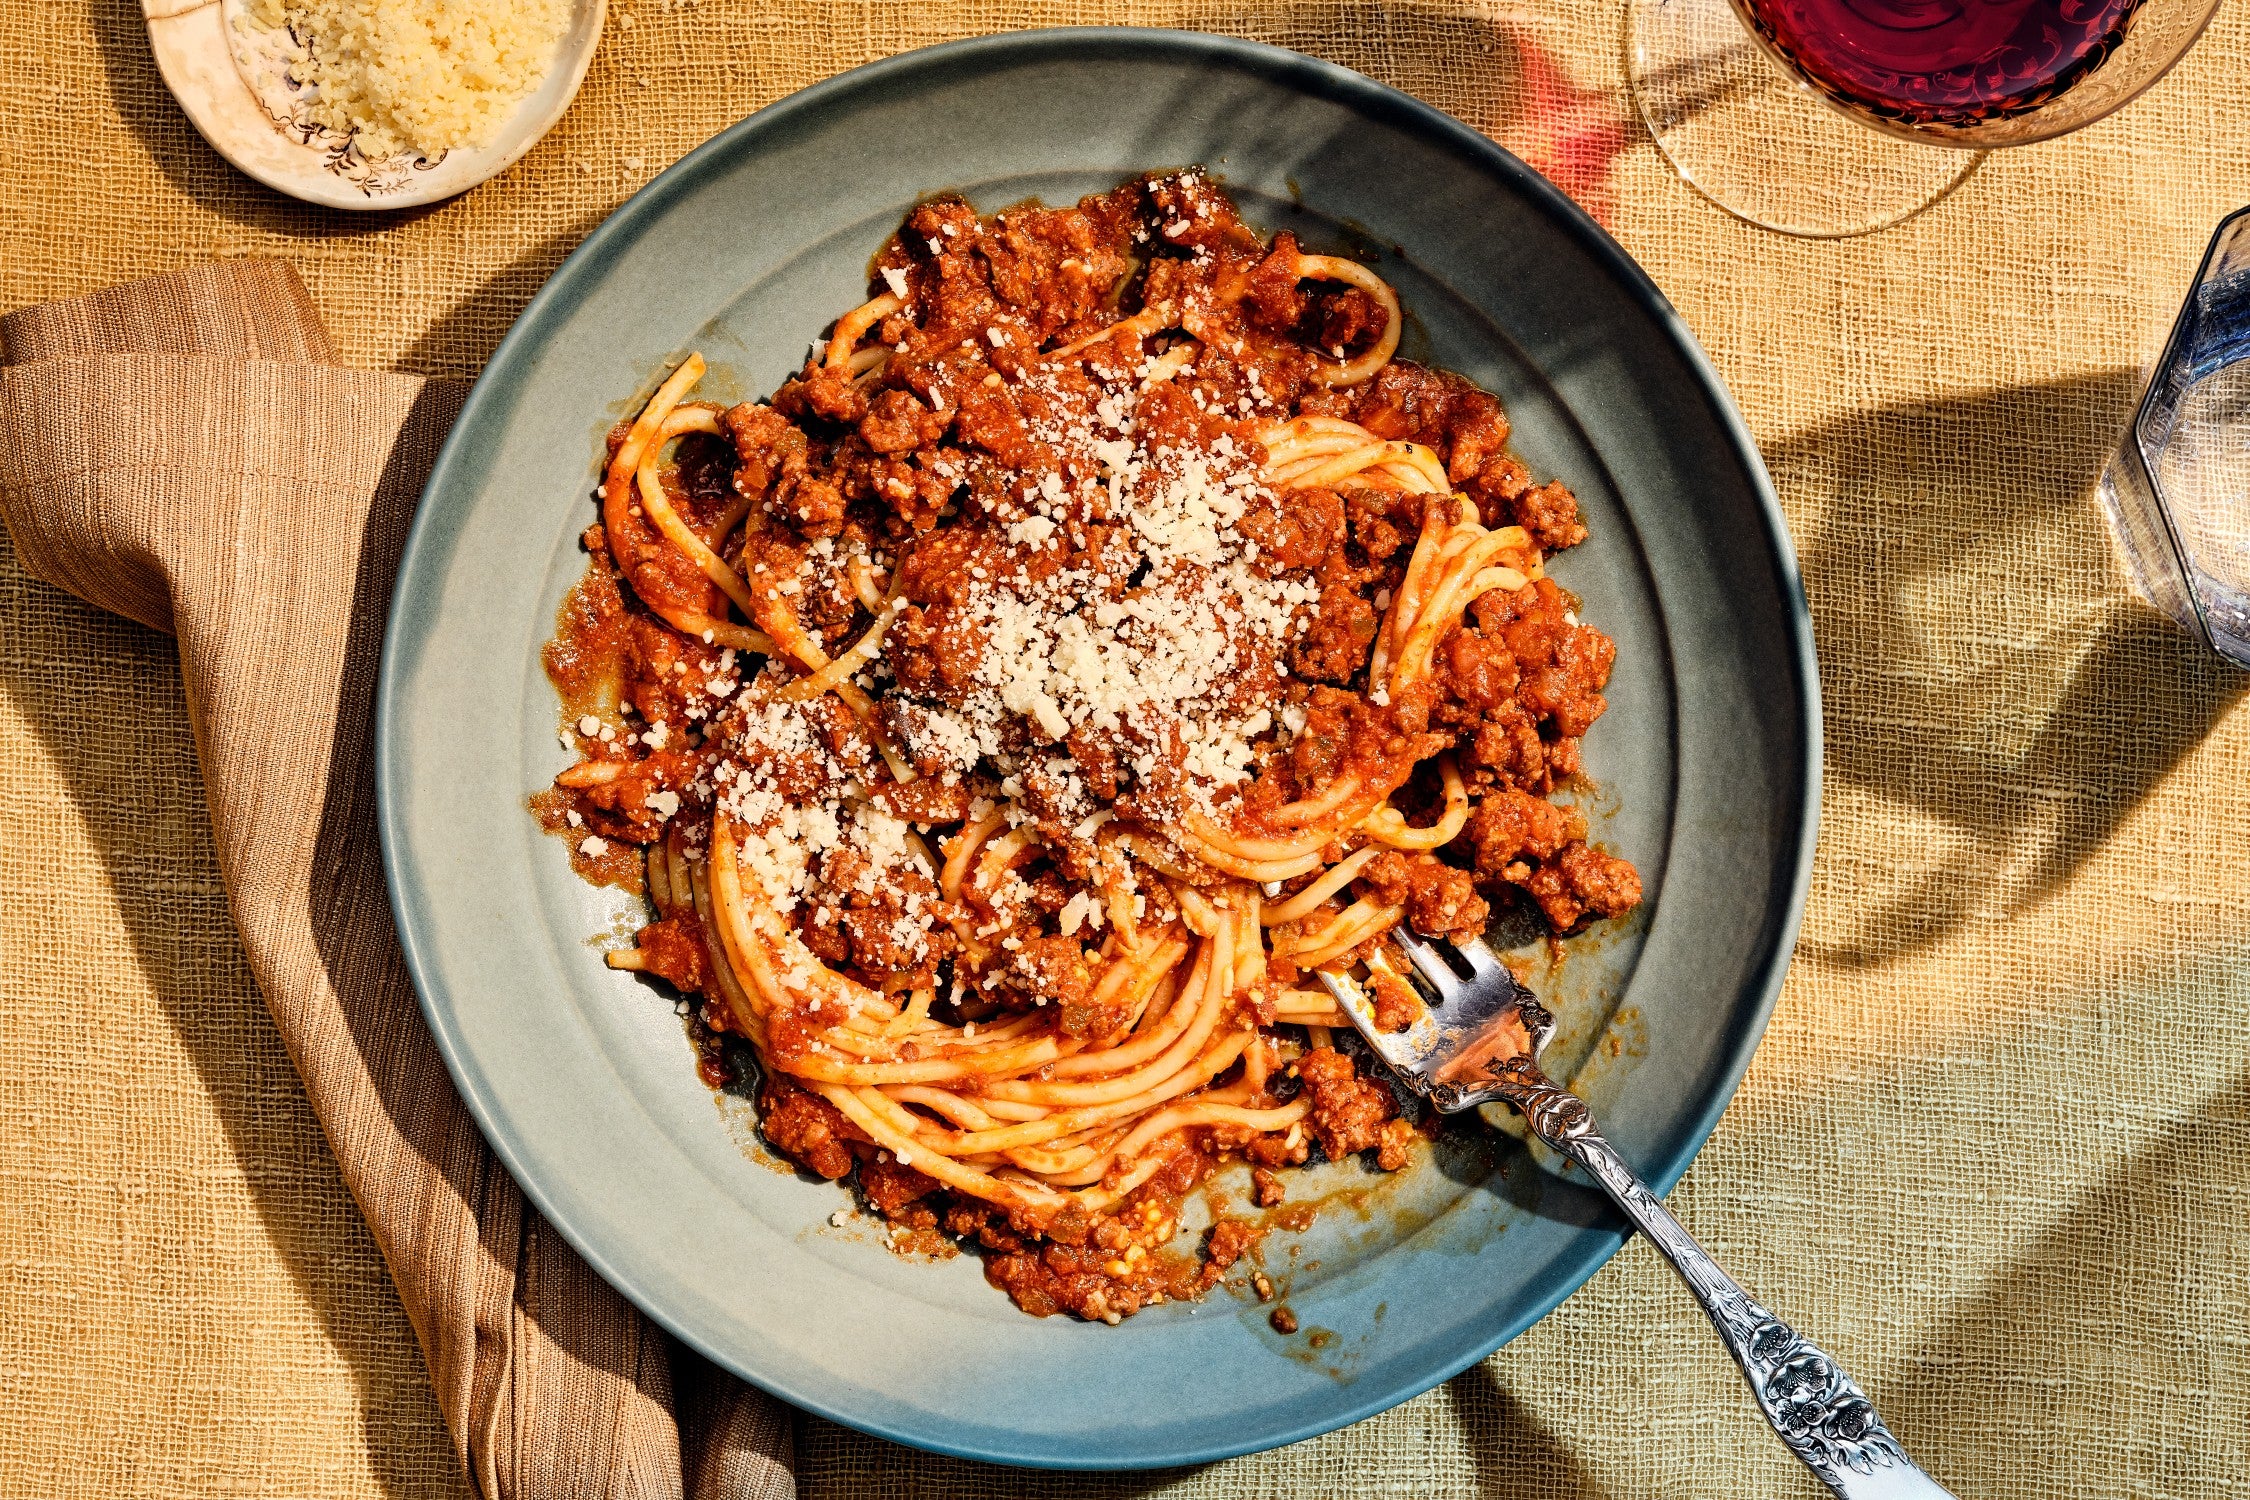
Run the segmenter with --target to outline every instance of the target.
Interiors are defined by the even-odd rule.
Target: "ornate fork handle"
[[[1855,1382],[1828,1355],[1756,1301],[1714,1261],[1663,1206],[1600,1133],[1585,1102],[1552,1083],[1531,1060],[1519,1057],[1490,1069],[1490,1081],[1475,1092],[1500,1097],[1519,1109],[1538,1138],[1589,1171],[1671,1264],[1698,1299],[1745,1376],[1766,1419],[1801,1460],[1842,1500],[1953,1500],[1949,1493],[1909,1460]]]

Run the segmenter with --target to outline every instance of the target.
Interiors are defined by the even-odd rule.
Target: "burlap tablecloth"
[[[2128,598],[2091,489],[2213,221],[2250,199],[2250,24],[2237,7],[2150,98],[2074,138],[2002,156],[1925,217],[1856,243],[1797,243],[1734,224],[1673,179],[1623,105],[1613,5],[1165,5],[622,3],[575,109],[523,164],[462,200],[427,211],[357,219],[291,204],[233,173],[199,142],[158,82],[133,4],[0,0],[0,308],[227,255],[280,255],[299,268],[346,364],[469,375],[559,257],[649,173],[746,111],[836,70],[925,41],[1025,24],[1107,20],[1200,26],[1298,46],[1416,92],[1518,149],[1597,212],[1675,300],[1733,387],[1772,464],[1808,574],[1828,711],[1828,799],[1800,957],[1749,1080],[1673,1204],[1724,1260],[1845,1360],[1916,1455],[1964,1496],[2216,1496],[2250,1491],[2250,1074],[2238,1056],[2250,971],[2250,684]],[[0,543],[0,1493],[30,1495],[455,1495],[464,1491],[413,1337],[250,978],[221,894],[171,642],[30,581]],[[1417,1401],[1330,1438],[1193,1472],[1120,1478],[1024,1475],[920,1456],[807,1420],[797,1442],[805,1495],[1735,1496],[1817,1493],[1756,1422],[1732,1369],[1654,1255],[1635,1243],[1563,1309],[1482,1367]]]

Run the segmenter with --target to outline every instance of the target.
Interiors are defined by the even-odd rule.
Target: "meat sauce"
[[[716,535],[749,509],[723,560],[750,579],[783,578],[806,635],[834,654],[868,628],[867,557],[888,559],[898,603],[882,656],[895,687],[880,700],[881,732],[924,774],[912,783],[881,776],[871,736],[832,700],[820,776],[853,763],[895,814],[928,831],[967,819],[970,794],[941,775],[934,719],[972,693],[992,643],[968,615],[965,582],[1009,569],[1079,568],[1093,598],[1127,601],[1140,584],[1122,521],[1074,523],[1061,546],[1027,545],[1010,501],[1027,479],[1079,477],[1039,434],[1052,416],[1016,377],[1028,364],[1164,300],[1200,309],[1192,363],[1144,398],[1136,419],[1154,440],[1255,442],[1230,414],[1260,406],[1354,421],[1379,437],[1426,445],[1487,528],[1518,527],[1549,557],[1587,536],[1568,488],[1535,479],[1513,455],[1502,404],[1459,376],[1395,359],[1358,386],[1324,386],[1315,371],[1372,344],[1386,316],[1365,290],[1297,276],[1291,236],[1260,242],[1209,179],[1194,173],[1135,181],[1067,208],[1022,207],[984,220],[958,198],[922,204],[876,258],[876,284],[916,288],[918,322],[893,313],[868,334],[888,355],[878,381],[811,361],[770,400],[725,411],[718,433],[681,438],[664,497],[692,528]],[[1295,726],[1262,742],[1257,772],[1226,797],[1225,814],[1245,837],[1279,836],[1272,814],[1348,776],[1389,787],[1412,825],[1436,822],[1447,800],[1436,757],[1449,756],[1471,806],[1460,835],[1432,852],[1382,851],[1322,910],[1333,915],[1357,894],[1401,909],[1407,926],[1433,937],[1481,933],[1496,907],[1529,904],[1558,936],[1630,910],[1642,897],[1633,865],[1594,846],[1567,792],[1581,772],[1581,741],[1601,715],[1616,649],[1548,576],[1484,593],[1437,644],[1428,678],[1386,702],[1367,692],[1370,656],[1433,497],[1358,485],[1261,496],[1238,522],[1263,570],[1306,583],[1294,628],[1281,643],[1245,629],[1230,642],[1240,667],[1217,691],[1227,712],[1268,707]],[[1108,1212],[1035,1223],[949,1189],[882,1149],[829,1102],[769,1068],[757,1089],[763,1133],[780,1153],[823,1179],[855,1178],[863,1202],[908,1246],[974,1246],[990,1280],[1026,1311],[1115,1321],[1147,1305],[1198,1296],[1257,1254],[1259,1230],[1222,1216],[1191,1255],[1173,1249],[1185,1199],[1224,1157],[1247,1161],[1262,1208],[1285,1200],[1280,1170],[1320,1156],[1399,1170],[1415,1136],[1391,1091],[1321,1032],[1289,1039],[1259,1103],[1309,1102],[1302,1129],[1283,1137],[1212,1125],[1186,1131],[1162,1169]],[[712,730],[753,665],[656,617],[652,605],[726,618],[727,597],[635,506],[584,533],[591,567],[566,601],[544,664],[563,701],[563,741],[582,757],[534,806],[587,877],[638,889],[640,855],[675,819],[708,821]],[[910,949],[898,942],[903,919],[943,905],[918,867],[865,879],[840,850],[817,870],[821,890],[862,894],[807,901],[793,918],[805,947],[836,969],[890,991],[963,982],[962,948],[942,921]],[[1044,1008],[1059,1036],[1096,1036],[1110,1026],[1080,944],[1050,931],[1074,891],[1072,870],[1032,868],[1025,879],[1040,930],[974,977],[975,1002],[1009,1012]],[[1176,815],[1186,794],[1180,737],[1077,728],[1059,743],[1073,793],[1154,826]],[[705,1035],[739,1031],[713,986],[714,957],[692,910],[675,910],[640,930],[641,967],[700,1000]],[[1056,823],[1077,820],[1063,789],[1026,772],[1018,798]],[[1379,1023],[1403,1030],[1419,1010],[1409,988],[1376,985]],[[783,1016],[766,1044],[785,1059],[817,1022]],[[1277,955],[1270,970],[1283,985],[1306,977]],[[1162,225],[1174,254],[1151,251],[1150,225]],[[1173,916],[1157,886],[1149,920]],[[1095,348],[1088,370],[1123,356]],[[820,793],[809,761],[800,795]]]

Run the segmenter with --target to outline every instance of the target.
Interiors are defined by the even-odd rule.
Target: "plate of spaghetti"
[[[716,1361],[814,1411],[904,1442],[1009,1463],[1116,1468],[1207,1460],[1333,1429],[1450,1376],[1548,1311],[1620,1242],[1595,1193],[1533,1162],[1506,1119],[1437,1121],[1388,1083],[1319,984],[1324,969],[1363,975],[1401,1029],[1420,1009],[1391,935],[1487,936],[1563,1019],[1550,1055],[1661,1187],[1675,1180],[1729,1098],[1779,984],[1801,905],[1817,794],[1817,707],[1801,591],[1770,487],[1721,387],[1646,277],[1569,202],[1481,137],[1366,79],[1278,50],[1181,33],[1026,32],[928,50],[850,73],[754,116],[667,171],[566,261],[496,354],[439,461],[402,566],[379,694],[378,789],[395,913],[429,1021],[471,1109],[546,1216],[626,1295]]]

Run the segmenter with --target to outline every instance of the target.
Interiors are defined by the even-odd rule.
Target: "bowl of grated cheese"
[[[147,0],[145,11],[154,54],[166,83],[200,134],[224,157],[259,182],[306,201],[347,209],[396,209],[439,201],[466,191],[511,166],[554,125],[575,97],[603,28],[607,0]]]

